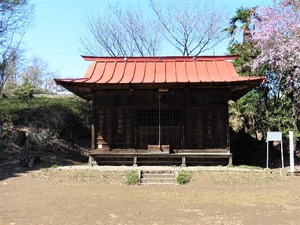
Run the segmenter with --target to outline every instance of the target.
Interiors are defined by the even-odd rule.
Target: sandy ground
[[[222,225],[274,224],[283,225],[287,224],[292,225],[300,224],[300,177],[281,175],[277,169],[271,173],[253,172],[215,171],[194,171],[192,181],[185,185],[138,185],[130,186],[125,184],[128,168],[112,171],[106,168],[100,169],[90,169],[83,167],[42,169],[32,172],[22,173],[0,180],[0,224],[6,224],[10,225],[17,224],[123,224],[194,224],[209,225],[213,224]]]

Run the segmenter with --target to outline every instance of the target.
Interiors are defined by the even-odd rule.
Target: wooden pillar
[[[226,141],[228,153],[230,153],[230,132],[229,117],[229,109],[228,98],[227,96],[226,103],[227,101],[226,114],[226,131],[227,141]],[[231,165],[232,163],[232,155],[231,157]]]
[[[94,122],[92,122],[91,127],[91,138],[92,136],[91,145],[91,151],[95,150],[95,131]]]
[[[96,120],[95,115],[96,117],[95,106],[94,108],[95,104],[95,101],[94,96],[93,94],[92,101],[92,110],[91,114],[92,112],[91,119],[91,151],[95,150],[96,149],[95,142],[96,144],[95,135],[95,124]]]

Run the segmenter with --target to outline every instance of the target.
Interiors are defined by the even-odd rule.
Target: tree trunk
[[[293,130],[296,136],[296,138],[294,138],[294,148],[295,150],[297,149],[296,142],[297,144],[298,129],[298,116],[299,110],[297,106],[297,100],[295,95],[297,90],[295,89],[294,84],[294,83],[291,84],[292,90],[291,97],[291,101],[292,107],[291,105],[292,115],[292,121]]]

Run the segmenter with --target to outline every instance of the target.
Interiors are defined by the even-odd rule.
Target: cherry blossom
[[[259,20],[254,21],[255,27],[252,36],[254,42],[256,46],[261,52],[255,61],[253,67],[256,68],[263,65],[267,65],[270,72],[276,75],[280,87],[280,91],[291,98],[292,102],[292,106],[293,122],[295,130],[297,130],[297,115],[299,112],[298,106],[300,102],[299,99],[300,75],[300,0],[274,0],[272,6],[260,8],[258,12],[260,16]]]

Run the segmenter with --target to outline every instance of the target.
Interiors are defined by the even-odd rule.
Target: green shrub
[[[38,97],[40,98],[31,98],[25,101],[21,101],[16,98],[0,98],[0,119],[10,122],[15,126],[28,126],[34,129],[47,129],[51,135],[55,137],[68,139],[82,137],[89,137],[90,133],[90,120],[91,104],[76,97],[56,98]]]
[[[183,171],[179,172],[179,173],[176,178],[176,182],[179,184],[184,184],[188,183],[191,179],[192,177],[192,173],[187,171]]]
[[[135,185],[139,183],[140,182],[138,172],[136,171],[131,171],[127,173],[127,177],[126,184],[131,185]]]
[[[14,94],[17,98],[18,99],[22,101],[26,101],[30,99],[31,97],[32,99],[33,89],[34,91],[34,86],[30,84],[25,84],[20,86],[15,90]]]

